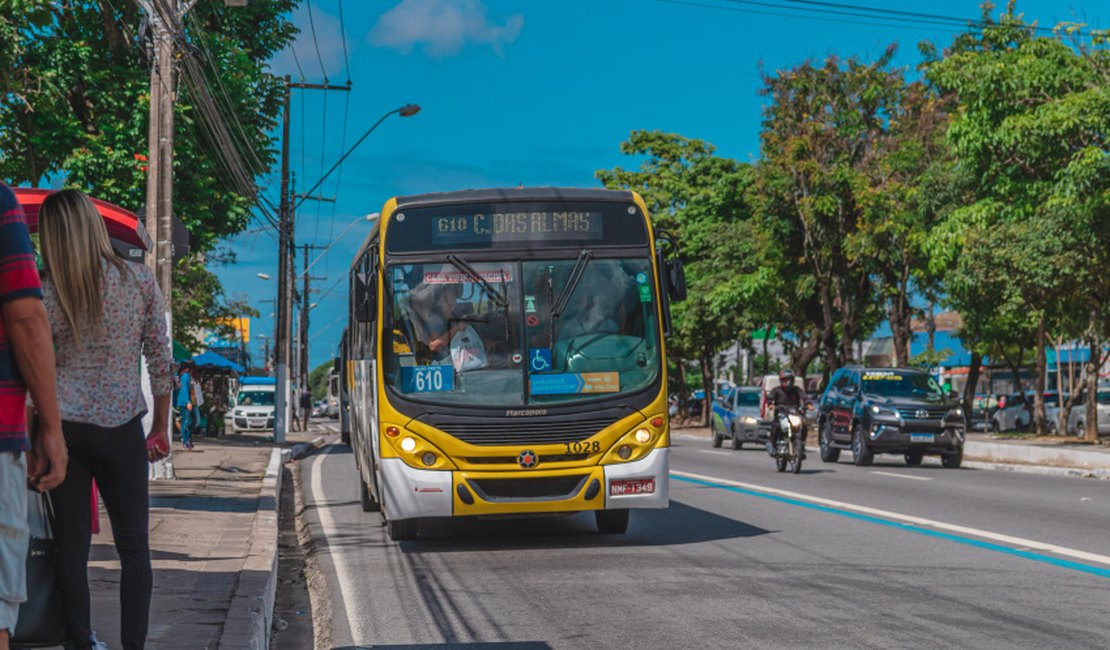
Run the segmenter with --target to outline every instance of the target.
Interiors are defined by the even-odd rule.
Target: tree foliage
[[[1110,283],[1104,270],[1110,261],[1110,85],[1110,53],[1099,35],[1091,44],[1038,35],[1018,16],[1012,3],[997,23],[989,22],[981,31],[958,38],[946,55],[927,64],[928,79],[959,105],[946,134],[964,196],[935,235],[935,266],[947,269],[945,283],[950,302],[963,313],[968,337],[1011,363],[1033,348],[1038,371],[1036,422],[1039,432],[1046,431],[1042,401],[1046,332],[1091,339],[1094,358],[1106,338]]]
[[[750,166],[715,155],[711,143],[657,131],[635,131],[621,146],[622,153],[643,158],[639,170],[614,169],[597,171],[597,176],[606,187],[635,190],[643,196],[656,227],[672,232],[679,239],[682,259],[686,265],[689,299],[672,308],[674,330],[668,349],[679,369],[685,360],[696,360],[701,366],[702,384],[707,395],[712,395],[713,360],[718,350],[735,340],[739,332],[752,329],[759,322],[751,320],[763,298],[767,272],[759,265],[764,241],[754,229],[744,195],[750,180]]]
[[[0,139],[0,178],[36,186],[47,179],[61,178],[64,183],[137,212],[145,204],[150,90],[149,30],[136,3],[83,0],[61,3],[38,0],[4,1],[7,9],[0,16]],[[243,184],[229,174],[221,160],[229,146],[237,148],[252,179],[267,173],[275,159],[275,145],[271,135],[280,111],[282,83],[267,70],[268,60],[294,37],[296,28],[285,19],[297,0],[252,0],[245,8],[227,7],[221,2],[198,2],[182,24],[183,34],[177,43],[179,84],[175,89],[174,211],[194,235],[200,253],[212,249],[220,239],[242,231],[250,219],[254,197],[242,193]],[[191,305],[174,303],[178,321],[186,328],[211,324],[208,314],[196,312]],[[199,107],[210,100],[228,126],[230,140],[212,132]],[[196,273],[197,259],[178,275]],[[194,79],[187,74],[190,67],[199,72]]]

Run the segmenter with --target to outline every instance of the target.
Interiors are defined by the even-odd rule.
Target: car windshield
[[[758,406],[760,402],[760,393],[757,391],[740,391],[737,395],[737,406]]]
[[[1105,404],[1110,405],[1110,391],[1101,391],[1097,393],[1097,402],[1100,404]]]
[[[504,406],[557,403],[610,396],[639,390],[651,384],[660,373],[658,330],[649,259],[592,259],[580,267],[580,281],[569,285],[576,259],[511,262],[446,261],[442,264],[400,264],[389,267],[392,345],[385,346],[387,379],[393,389],[411,398],[446,403]],[[560,295],[569,286],[561,313],[553,308]]]
[[[944,394],[937,382],[929,375],[913,372],[868,370],[863,373],[863,381],[862,388],[863,392],[893,397],[909,397],[923,399],[944,399]]]
[[[275,391],[245,390],[239,392],[237,399],[237,404],[241,406],[272,406],[274,402]]]

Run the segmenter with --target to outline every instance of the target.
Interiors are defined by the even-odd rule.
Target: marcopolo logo
[[[539,461],[538,457],[532,450],[523,450],[518,456],[518,464],[523,468],[531,468],[537,465]]]
[[[508,417],[542,416],[547,414],[547,409],[512,409],[506,410],[505,415]]]

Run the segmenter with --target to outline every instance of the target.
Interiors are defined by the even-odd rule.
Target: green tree
[[[1076,311],[1087,314],[1085,335],[1097,360],[1109,332],[1110,281],[1102,271],[1110,261],[1110,72],[1106,34],[1097,32],[1088,41],[1064,39],[1075,27],[1063,26],[1055,37],[1038,36],[1019,16],[1012,1],[997,23],[989,21],[989,4],[984,9],[986,24],[981,30],[958,38],[947,55],[927,64],[928,79],[943,93],[952,95],[958,104],[947,133],[969,199],[949,215],[935,237],[936,260],[948,269],[946,282],[951,300],[979,330],[984,343],[1004,352],[1009,347],[1034,348],[1037,370],[1035,422],[1039,433],[1046,430],[1042,395],[1045,384],[1045,347],[1049,328],[1074,328]],[[984,285],[992,288],[993,301],[980,301]],[[1087,391],[1095,390],[1097,369],[1089,373]],[[1098,435],[1089,423],[1087,436]]]
[[[767,274],[759,264],[764,240],[755,229],[744,196],[750,181],[750,166],[714,154],[714,147],[707,142],[658,131],[634,131],[621,146],[622,153],[643,158],[639,170],[600,170],[595,174],[607,188],[636,190],[643,196],[657,229],[671,231],[677,238],[686,268],[689,291],[687,301],[672,305],[673,335],[668,341],[668,352],[676,368],[683,368],[686,360],[695,360],[700,365],[702,386],[707,396],[713,395],[713,360],[718,351],[736,340],[738,332],[752,329],[763,320],[758,314],[763,298]],[[677,390],[685,398],[685,383],[678,381]],[[708,409],[703,409],[703,424],[708,423]]]
[[[61,3],[38,0],[2,0],[6,9],[0,16],[0,85],[0,178],[36,186],[47,177],[64,177],[65,183],[137,212],[145,204],[150,78],[143,19],[136,3],[83,0]],[[266,174],[276,158],[272,134],[280,111],[282,82],[268,71],[268,60],[293,39],[297,29],[285,18],[297,0],[253,0],[245,7],[228,7],[218,1],[197,3],[183,22],[184,37],[179,43],[178,75],[181,81],[175,103],[174,210],[196,238],[199,253],[210,251],[220,239],[242,231],[252,216],[254,179]],[[176,321],[186,329],[211,326],[210,314],[175,303]],[[226,161],[236,155],[243,162],[236,175]],[[188,270],[178,270],[179,279],[196,272],[195,259]],[[213,114],[226,128],[214,127]]]
[[[813,338],[819,341],[828,373],[852,359],[852,344],[876,326],[880,313],[873,253],[899,231],[885,227],[893,208],[888,197],[875,197],[882,189],[877,179],[880,163],[892,139],[892,117],[901,115],[900,101],[906,89],[902,71],[889,68],[896,49],[892,46],[874,63],[831,56],[819,64],[808,61],[787,70],[765,75],[763,94],[771,99],[764,110],[760,163],[756,167],[752,198],[759,221],[780,250],[783,278],[793,277],[798,294],[790,298],[807,307],[802,313],[812,318]],[[894,275],[893,287],[909,286]],[[871,246],[860,234],[870,232]],[[901,210],[913,215],[912,205]]]
[[[324,399],[327,394],[328,381],[329,375],[333,367],[333,361],[329,361],[322,363],[310,371],[308,380],[313,401]]]

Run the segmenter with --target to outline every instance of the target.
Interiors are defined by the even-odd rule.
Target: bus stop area
[[[267,648],[277,580],[277,535],[283,463],[291,457],[309,452],[330,431],[314,423],[307,432],[289,433],[284,444],[275,447],[268,432],[198,438],[194,450],[184,452],[176,441],[172,459],[176,478],[150,482],[150,538],[154,583],[148,647],[169,648]],[[101,532],[94,536],[89,565],[93,623],[99,639],[112,647],[119,647],[119,562],[113,546],[111,528],[106,512],[100,507]]]

